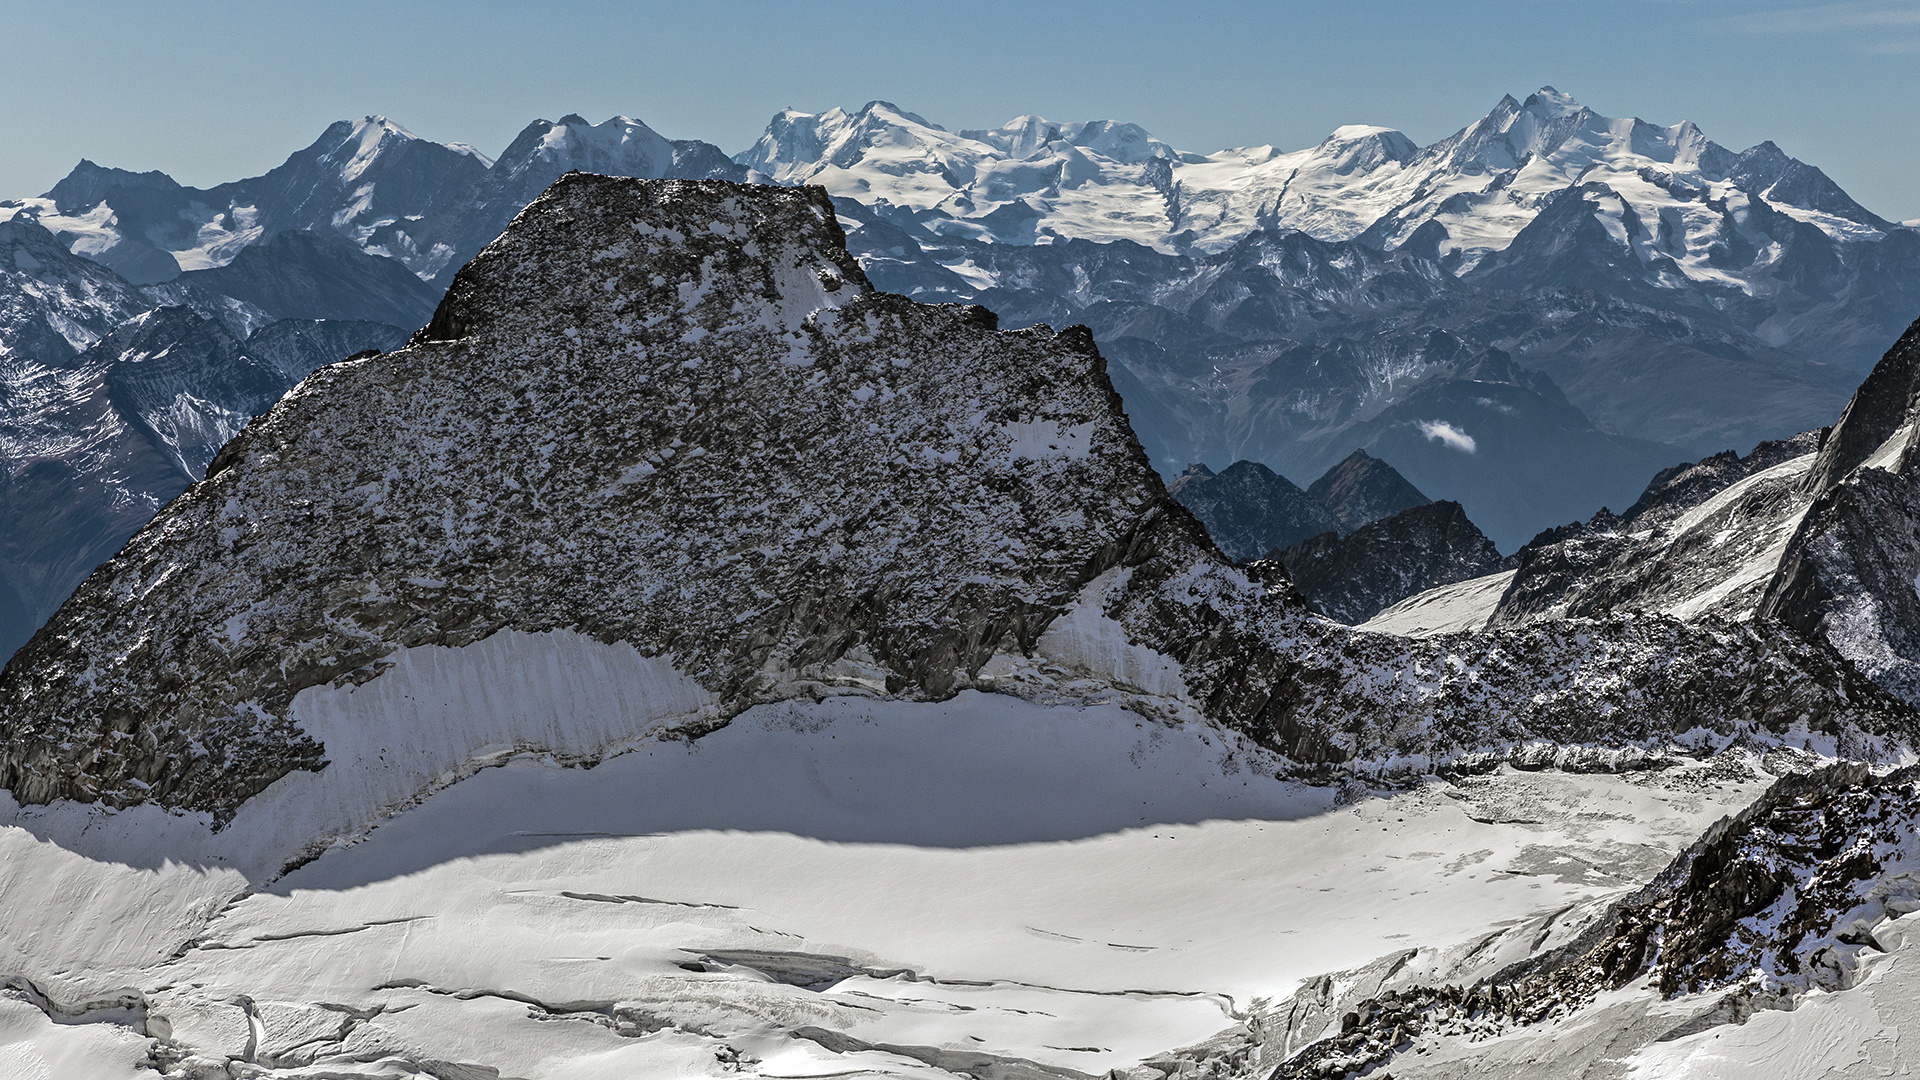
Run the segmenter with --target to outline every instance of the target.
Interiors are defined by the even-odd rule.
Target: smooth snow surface
[[[1400,601],[1359,625],[1358,629],[1416,637],[1428,637],[1460,631],[1480,630],[1484,627],[1515,576],[1515,571],[1509,570],[1435,588]]]
[[[1812,991],[1791,1011],[1762,1011],[1739,1027],[1719,1027],[1687,1037],[1651,1044],[1632,1058],[1627,1080],[1791,1080],[1910,1075],[1911,1049],[1901,1047],[1902,1036],[1920,1030],[1920,917],[1909,915],[1874,929],[1874,937],[1886,952],[1865,954],[1865,973],[1854,987],[1838,992]]]
[[[35,808],[1,831],[0,897],[10,914],[4,968],[95,1023],[31,1029],[34,1054],[104,1054],[126,1042],[124,998],[145,1002],[147,1029],[193,1061],[252,1060],[268,1076],[320,1061],[329,1076],[396,1075],[405,1059],[524,1077],[877,1074],[943,1077],[984,1053],[1097,1074],[1225,1029],[1258,997],[1284,995],[1315,973],[1355,966],[1410,943],[1444,948],[1506,924],[1628,889],[1752,791],[1665,788],[1647,778],[1500,774],[1458,790],[1441,782],[1389,797],[1276,782],[1263,752],[1205,724],[1162,724],[1116,706],[1046,705],[979,691],[929,705],[851,696],[759,706],[698,741],[630,739],[702,700],[642,659],[564,635],[500,635],[465,649],[414,649],[372,682],[304,696],[296,712],[365,782],[303,774],[285,779],[221,835],[182,818],[165,838],[145,811]],[[306,811],[320,836],[400,792],[456,776],[483,760],[505,763],[468,776],[263,888],[205,858],[222,845],[256,860]],[[1151,665],[1153,658],[1111,656],[1098,613],[1082,612],[1051,644],[1099,663]],[[54,828],[70,846],[115,849],[114,834],[163,838],[92,859],[30,834]],[[637,748],[586,769],[557,759],[625,740]]]

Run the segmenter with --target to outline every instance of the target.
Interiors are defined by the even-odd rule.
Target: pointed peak
[[[1202,478],[1210,478],[1216,475],[1205,463],[1193,463],[1188,466],[1181,475]]]
[[[1270,478],[1279,480],[1291,486],[1291,482],[1280,476],[1264,463],[1246,459],[1234,461],[1227,469],[1221,471],[1221,476],[1230,478],[1250,475],[1265,480]]]
[[[856,115],[860,117],[876,117],[898,121],[903,120],[916,125],[939,131],[946,131],[942,127],[929,121],[915,113],[902,109],[891,102],[881,99],[875,99],[863,105]]]
[[[594,127],[591,123],[577,113],[570,113],[561,117],[554,126],[565,126]]]
[[[1544,86],[1528,97],[1522,107],[1530,111],[1555,116],[1567,116],[1576,114],[1587,110],[1585,106],[1571,96],[1562,92],[1551,86]]]
[[[390,133],[404,139],[415,140],[419,137],[403,126],[383,115],[369,114],[349,124],[350,131],[363,135],[372,132]]]

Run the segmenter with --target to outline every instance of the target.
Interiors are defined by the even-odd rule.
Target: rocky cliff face
[[[226,446],[196,483],[92,577],[0,674],[5,713],[0,782],[23,800],[148,801],[223,815],[291,770],[326,768],[328,750],[291,719],[293,698],[310,689],[377,682],[399,649],[475,644],[501,631],[571,631],[667,660],[712,696],[691,735],[758,701],[839,692],[939,699],[967,686],[1060,696],[1075,678],[1128,695],[1144,712],[1206,718],[1248,734],[1304,771],[1412,772],[1509,756],[1602,768],[1677,739],[1786,741],[1818,733],[1856,756],[1885,756],[1913,735],[1914,712],[1861,679],[1828,648],[1772,624],[1694,627],[1663,617],[1619,616],[1424,642],[1350,630],[1311,616],[1277,563],[1229,564],[1148,467],[1085,331],[996,331],[990,312],[875,293],[843,246],[831,205],[819,191],[568,175],[460,273],[431,323],[400,350],[324,367]]]
[[[1856,392],[1836,426],[1761,445],[1744,459],[1725,454],[1661,473],[1634,507],[1621,517],[1606,514],[1544,534],[1518,554],[1519,570],[1490,621],[1495,626],[1607,612],[1652,611],[1688,618],[1777,619],[1829,641],[1864,673],[1909,701],[1920,701],[1920,604],[1912,583],[1920,574],[1920,523],[1915,517],[1916,439],[1920,439],[1920,323],[1898,341]]]
[[[1491,541],[1469,521],[1459,503],[1444,501],[1417,506],[1365,525],[1345,538],[1328,532],[1272,554],[1286,566],[1292,581],[1315,610],[1346,624],[1359,624],[1400,600],[1426,590],[1504,570],[1505,562]]]
[[[1760,445],[1743,458],[1729,452],[1660,472],[1635,504],[1622,515],[1606,513],[1543,533],[1515,555],[1517,574],[1490,620],[1495,625],[1513,625],[1540,618],[1584,617],[1615,610],[1651,610],[1686,616],[1751,617],[1806,506],[1805,477],[1827,432],[1821,429]]]
[[[1856,394],[1808,472],[1801,491],[1814,501],[1803,515],[1759,606],[1762,613],[1828,639],[1865,672],[1909,701],[1920,701],[1920,599],[1913,582],[1920,579],[1920,514],[1916,514],[1920,467],[1915,445],[1920,444],[1920,325],[1918,321],[1885,356]]]

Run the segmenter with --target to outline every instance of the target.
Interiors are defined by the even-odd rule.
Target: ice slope
[[[220,868],[212,851],[243,847],[262,819],[243,815],[192,855],[187,822],[165,837],[146,811],[89,814],[88,829],[44,842],[58,815],[28,810],[4,830],[7,970],[89,1023],[53,1028],[20,1011],[15,1056],[121,1052],[133,1041],[110,1024],[144,1025],[173,1074],[231,1059],[257,1064],[257,1075],[385,1076],[408,1060],[532,1078],[623,1075],[815,1075],[853,1068],[889,1075],[947,1076],[986,1056],[1097,1075],[1230,1028],[1259,997],[1285,996],[1304,979],[1415,942],[1445,946],[1627,888],[1753,787],[1693,790],[1612,777],[1500,776],[1470,791],[1437,784],[1392,796],[1273,781],[1260,749],[1206,725],[1157,723],[1115,706],[1047,706],[972,691],[940,704],[849,698],[759,706],[698,742],[650,738],[588,770],[499,744],[496,762],[281,878]],[[605,648],[508,634],[327,698],[379,693],[381,703],[452,696],[472,719],[571,712],[533,672],[554,667],[552,649]],[[282,780],[289,814],[326,805],[301,778]],[[570,684],[655,685],[655,675],[583,671]],[[50,882],[65,882],[74,906],[44,903]],[[354,707],[333,723],[375,715]],[[47,910],[44,929],[20,916]]]

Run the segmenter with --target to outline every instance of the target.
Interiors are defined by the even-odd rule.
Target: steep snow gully
[[[25,1076],[380,1077],[1228,1075],[1270,1071],[1361,1022],[1285,1004],[1297,990],[1341,1002],[1366,979],[1314,980],[1411,947],[1395,978],[1471,978],[1572,940],[1771,780],[1837,756],[1890,765],[1911,758],[1916,714],[1818,637],[1766,620],[1689,622],[1639,611],[1416,639],[1336,625],[1310,612],[1276,562],[1230,563],[1149,467],[1084,329],[1000,331],[982,307],[920,304],[869,286],[821,190],[574,175],[559,180],[456,276],[433,321],[403,348],[322,368],[224,448],[199,481],[94,574],[0,674],[0,894],[10,915],[0,945],[0,1064]]]

